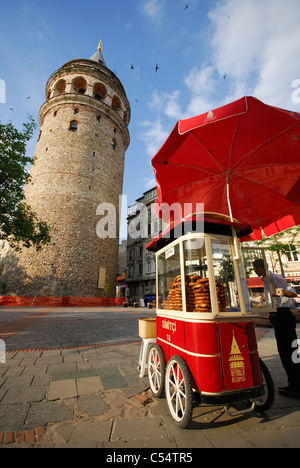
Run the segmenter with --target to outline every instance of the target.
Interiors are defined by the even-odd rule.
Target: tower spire
[[[102,65],[106,66],[106,64],[102,54],[102,42],[103,38],[101,37],[97,50],[97,51],[91,58],[90,56],[90,60],[92,60],[96,62],[101,64]]]

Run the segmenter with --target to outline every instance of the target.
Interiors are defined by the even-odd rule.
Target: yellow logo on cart
[[[235,337],[233,333],[233,338],[231,347],[231,351],[229,359],[232,382],[241,382],[246,381],[244,359],[238,345]]]

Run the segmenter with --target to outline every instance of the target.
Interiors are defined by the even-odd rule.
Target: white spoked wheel
[[[269,370],[264,362],[260,358],[260,363],[263,381],[264,393],[261,397],[257,397],[254,401],[254,399],[249,400],[245,400],[245,403],[250,407],[255,401],[255,408],[261,412],[266,411],[271,408],[274,402],[275,398],[275,389],[274,382]]]
[[[265,391],[264,396],[261,397],[255,400],[256,402],[256,408],[261,411],[266,411],[271,408],[274,402],[275,398],[275,389],[273,380],[271,375],[265,363],[260,359],[260,364],[262,373],[264,389]]]
[[[153,344],[150,349],[148,359],[148,378],[150,386],[152,392],[155,397],[159,398],[163,395],[165,386],[165,376],[166,362],[164,354],[162,349],[158,344]]]
[[[190,372],[184,359],[179,356],[173,356],[168,363],[166,371],[166,381],[165,388],[167,401],[171,415],[178,426],[185,429],[189,424],[192,416],[192,389]]]

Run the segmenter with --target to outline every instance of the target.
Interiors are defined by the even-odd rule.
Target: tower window
[[[66,89],[66,80],[62,79],[60,79],[55,85],[55,90],[60,93],[64,93]]]
[[[76,108],[74,111],[74,114],[78,114],[79,112],[80,111]]]
[[[74,78],[72,82],[74,88],[77,93],[81,94],[85,94],[85,93],[87,89],[87,82],[84,78],[79,76],[79,77]]]
[[[116,110],[122,109],[121,108],[121,103],[120,99],[116,96],[114,96],[112,100],[112,107]]]
[[[100,114],[99,116],[98,114],[96,118],[98,123],[99,121],[100,123],[101,118]]]
[[[78,125],[77,121],[71,121],[69,129],[69,131],[76,132],[77,132],[78,126]]]
[[[94,96],[96,99],[101,101],[107,94],[107,90],[105,86],[101,83],[95,83],[94,86]]]
[[[111,142],[111,146],[113,150],[115,150],[117,146],[116,140],[114,138]]]

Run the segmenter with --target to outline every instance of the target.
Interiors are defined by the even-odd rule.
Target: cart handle
[[[226,412],[229,416],[229,417],[233,418],[237,416],[244,415],[253,412],[255,408],[256,404],[255,400],[254,400],[250,408],[244,410],[233,412],[230,411],[227,404],[224,407],[224,408]]]

